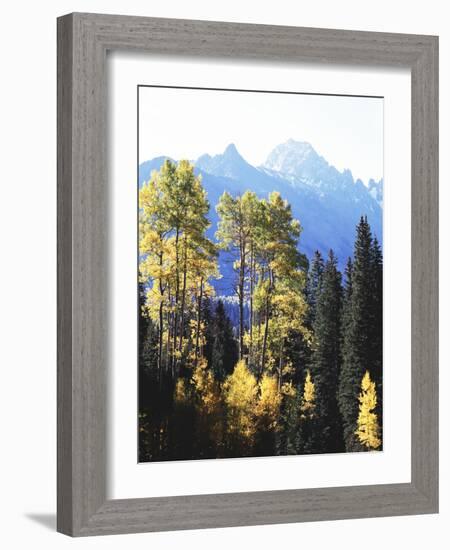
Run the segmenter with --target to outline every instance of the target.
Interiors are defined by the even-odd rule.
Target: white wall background
[[[450,166],[448,153],[450,146],[450,32],[446,3],[438,0],[399,2],[381,0],[371,3],[354,0],[317,0],[313,2],[229,0],[219,3],[206,0],[168,0],[157,2],[110,0],[107,4],[98,0],[48,0],[41,2],[18,0],[2,5],[0,115],[0,229],[2,266],[0,270],[0,362],[2,376],[0,386],[0,512],[2,520],[1,541],[4,548],[42,547],[49,550],[58,548],[154,548],[273,548],[284,544],[295,547],[387,549],[400,540],[403,548],[447,548],[450,515],[449,456],[450,448],[448,426],[450,407],[446,393],[450,384],[449,363],[449,287],[448,283],[450,218],[447,213],[450,191]],[[292,25],[377,31],[440,34],[441,206],[441,331],[441,514],[434,516],[376,519],[281,526],[271,526],[82,539],[73,540],[55,533],[56,447],[55,427],[56,395],[56,292],[56,16],[73,11],[83,11]]]

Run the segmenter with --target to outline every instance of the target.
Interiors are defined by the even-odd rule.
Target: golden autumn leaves
[[[276,191],[261,199],[251,190],[235,197],[224,191],[217,204],[218,224],[214,241],[207,237],[209,205],[201,180],[188,161],[172,162],[166,161],[142,188],[139,195],[139,262],[140,280],[145,296],[140,317],[147,318],[153,332],[151,374],[155,398],[164,410],[163,418],[158,419],[158,408],[150,415],[149,432],[158,434],[157,442],[149,443],[149,448],[162,450],[171,444],[178,454],[177,437],[183,435],[188,457],[252,456],[272,453],[278,445],[284,445],[288,452],[321,452],[316,440],[324,437],[323,424],[317,421],[323,413],[323,370],[305,370],[289,349],[294,334],[317,355],[316,335],[306,320],[309,306],[305,298],[306,258],[297,250],[301,229],[299,222],[293,218],[290,205]],[[223,353],[216,361],[206,350],[208,343],[208,320],[205,311],[214,298],[213,279],[220,279],[217,257],[220,250],[225,250],[232,260],[236,305],[239,311],[237,326],[227,340],[238,349],[227,368],[223,367]],[[361,382],[361,393],[350,397],[356,408],[359,400],[359,417],[351,428],[363,450],[378,449],[381,445],[376,408],[376,385],[367,372]],[[203,441],[192,456],[190,437]],[[323,368],[329,368],[331,360],[328,356]],[[307,438],[315,441],[315,446],[308,446]],[[291,442],[279,441],[290,437],[295,432]],[[156,416],[155,428],[150,424]],[[187,455],[174,454],[175,459]],[[328,332],[323,340],[329,342]]]
[[[166,161],[161,168],[141,189],[139,195],[139,260],[140,282],[148,283],[145,312],[158,326],[157,366],[160,377],[163,369],[175,372],[183,354],[193,354],[198,358],[200,351],[201,325],[200,312],[203,299],[214,294],[208,280],[217,276],[216,246],[204,234],[210,223],[207,218],[209,204],[200,178],[195,176],[192,165],[186,160],[176,164]],[[185,341],[195,332],[194,340]],[[186,335],[188,326],[192,330]],[[190,315],[197,309],[197,315]]]
[[[198,400],[198,406],[203,423],[202,430],[208,430],[219,452],[224,445],[225,436],[232,441],[236,453],[242,456],[251,456],[258,431],[275,433],[279,430],[278,421],[282,399],[289,399],[299,404],[297,411],[299,425],[314,421],[316,404],[316,389],[308,370],[300,399],[296,401],[297,391],[291,385],[285,384],[279,392],[277,377],[265,373],[259,382],[246,366],[244,361],[238,361],[232,374],[221,384],[215,378],[202,359],[194,370],[190,387],[185,379],[178,379],[175,391],[175,403],[180,404],[193,397]],[[370,380],[370,376],[367,371],[362,380],[359,400],[360,406],[356,434],[361,445],[367,450],[375,450],[380,447],[379,428],[375,412],[376,402],[375,383]],[[188,397],[189,392],[194,393]]]
[[[369,450],[374,449],[378,449],[381,445],[381,441],[379,437],[379,427],[376,413],[374,412],[377,404],[377,400],[375,384],[370,378],[370,373],[366,371],[361,383],[361,392],[359,396],[359,413],[357,423],[357,429],[355,433],[358,437],[360,443]]]
[[[223,437],[231,441],[236,453],[242,456],[251,456],[257,432],[278,432],[278,421],[283,398],[295,400],[297,391],[289,384],[284,384],[279,392],[278,387],[278,380],[276,376],[265,373],[259,381],[250,371],[243,360],[238,361],[232,374],[227,377],[221,385],[216,379],[202,359],[194,369],[191,384],[182,379],[178,380],[175,391],[175,402],[181,404],[190,399],[196,399],[200,410],[204,417],[209,419],[209,429],[218,449],[224,445]],[[314,403],[314,386],[309,378],[305,385],[305,390],[301,401],[302,405],[298,410],[299,421],[313,415]],[[206,421],[203,429],[208,429]]]
[[[298,251],[298,241],[301,231],[300,223],[293,218],[290,205],[276,192],[270,193],[267,199],[261,199],[253,192],[248,191],[235,197],[226,192],[222,194],[216,208],[219,219],[215,243],[207,237],[209,204],[200,177],[194,175],[194,167],[186,160],[176,164],[166,160],[162,166],[140,190],[139,198],[140,220],[139,230],[140,280],[146,287],[145,315],[149,316],[158,328],[157,367],[159,374],[170,369],[176,378],[182,361],[196,364],[202,354],[201,345],[204,328],[201,312],[205,301],[214,296],[213,279],[219,279],[217,257],[219,250],[225,250],[234,258],[235,292],[239,307],[239,322],[238,331],[239,359],[244,359],[259,379],[266,373],[276,373],[279,392],[284,382],[289,382],[293,367],[286,353],[286,342],[292,330],[301,333],[307,341],[312,337],[304,322],[307,308],[303,291],[305,284],[304,257]],[[245,319],[244,310],[248,306],[250,319]]]

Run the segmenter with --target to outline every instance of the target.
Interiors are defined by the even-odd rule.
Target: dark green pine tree
[[[317,297],[321,286],[323,273],[325,265],[324,260],[320,252],[316,250],[312,259],[307,268],[307,272],[306,283],[304,291],[305,300],[308,306],[307,312],[305,318],[305,326],[312,332],[316,313],[316,309]],[[306,375],[306,371],[310,369],[312,358],[312,349],[309,340],[301,333],[291,334],[286,343],[286,356],[295,368],[293,379],[293,384],[298,385],[303,383]]]
[[[278,429],[275,434],[275,455],[306,454],[301,437],[304,433],[301,431],[300,414],[302,391],[300,384],[295,395],[284,395],[280,407],[280,414],[277,423]]]
[[[347,333],[347,329],[351,323],[352,315],[352,301],[352,281],[353,263],[351,258],[349,257],[346,264],[344,275],[345,276],[343,294],[342,320],[341,327],[343,337]]]
[[[139,285],[139,294],[138,298],[139,302],[138,321],[138,340],[139,371],[146,374],[148,377],[154,375],[156,371],[157,353],[157,331],[151,320],[145,313],[145,286],[140,282]]]
[[[341,365],[341,320],[342,298],[342,277],[337,267],[337,259],[331,249],[323,271],[322,279],[316,301],[316,312],[314,326],[315,345],[311,365],[311,376],[314,382],[316,391],[316,417],[315,452],[342,452],[344,449],[342,427],[337,398],[337,390]]]
[[[373,276],[373,243],[370,226],[367,221],[367,217],[361,217],[357,230],[354,252],[354,259],[351,274],[350,288],[346,287],[346,300],[343,323],[344,327],[343,359],[339,383],[338,398],[339,406],[343,421],[345,445],[347,451],[359,450],[359,446],[355,436],[356,422],[358,414],[358,398],[362,377],[367,369],[373,377],[373,366],[374,362],[372,341],[374,321]]]
[[[380,435],[382,441],[382,422],[383,414],[382,403],[383,369],[383,259],[381,247],[376,237],[374,237],[372,245],[372,264],[373,322],[371,339],[372,347],[372,369],[371,373],[372,379],[376,384],[377,398],[377,406],[376,411],[380,428]]]
[[[226,314],[223,303],[220,299],[217,304],[212,323],[212,332],[211,337],[212,341],[211,354],[211,365],[217,380],[223,381],[225,377],[232,373],[235,365],[238,360],[238,351],[237,344],[233,336],[232,324]]]
[[[140,461],[149,461],[152,457],[151,450],[153,446],[153,438],[156,431],[155,424],[149,419],[153,419],[152,410],[154,404],[159,402],[158,386],[157,379],[157,364],[158,332],[151,320],[145,313],[145,286],[139,282],[138,309],[138,387],[139,409],[139,457]]]
[[[316,250],[308,272],[306,288],[306,297],[308,305],[308,312],[306,322],[309,328],[312,328],[314,322],[316,310],[317,296],[320,290],[324,268],[324,261],[320,252]]]
[[[205,341],[202,352],[207,361],[208,365],[211,366],[212,362],[212,351],[214,338],[213,323],[213,316],[212,311],[213,307],[210,298],[205,298],[202,302],[202,307],[201,318],[205,326]]]

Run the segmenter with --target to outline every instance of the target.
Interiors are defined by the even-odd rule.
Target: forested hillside
[[[276,190],[260,195],[250,189],[240,193],[224,191],[215,204],[216,230],[211,236],[211,205],[201,178],[189,161],[166,161],[139,187],[139,461],[146,461],[377,450],[382,446],[382,251],[363,211],[355,230],[353,253],[346,260],[345,274],[339,270],[339,261],[331,247],[326,256],[317,250],[311,257],[302,251],[302,220],[296,219],[288,201]],[[225,253],[232,282],[231,295],[220,297],[215,283],[222,277],[218,256]],[[233,321],[226,312],[230,301],[236,303]]]

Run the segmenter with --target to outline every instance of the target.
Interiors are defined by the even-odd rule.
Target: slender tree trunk
[[[243,358],[243,347],[244,325],[244,285],[242,273],[242,269],[241,268],[239,278],[239,359],[242,360]]]
[[[278,370],[278,390],[279,394],[281,392],[282,376],[283,363],[284,343],[284,337],[281,342],[280,349],[279,365]]]
[[[173,379],[175,372],[175,350],[173,337],[173,333],[175,328],[174,319],[174,311],[167,311],[167,344],[166,342],[167,349],[167,368],[171,373]],[[173,297],[171,293],[171,288],[169,284],[167,287],[167,293],[168,304],[171,304]]]
[[[161,300],[159,308],[159,334],[158,357],[158,368],[159,378],[161,382],[162,376],[162,360],[163,338],[163,305]],[[162,301],[162,296],[161,299]]]
[[[261,310],[259,309],[257,313],[258,338],[257,339],[258,344],[257,349],[258,358],[261,359],[259,355],[261,351],[261,335],[262,319]],[[259,274],[259,280],[262,281],[264,280],[264,271],[261,267],[261,270]],[[260,364],[259,375],[260,377],[262,373],[262,368]]]
[[[179,350],[180,354],[182,353],[183,343],[184,328],[185,316],[185,305],[186,295],[187,273],[187,245],[186,234],[184,238],[183,253],[183,284],[181,298],[181,316],[179,334]]]
[[[174,358],[175,352],[177,348],[177,333],[178,327],[179,305],[179,293],[180,289],[179,266],[179,228],[176,229],[175,242],[176,268],[175,294],[175,305],[174,320],[172,329],[173,335],[173,342],[172,367],[172,373],[174,370],[174,364],[175,360]]]
[[[244,332],[244,296],[245,274],[245,244],[241,242],[240,249],[240,255],[239,278],[238,287],[239,309],[239,359],[242,360],[243,358],[243,352],[244,348],[243,344]]]
[[[167,299],[168,307],[166,315],[167,323],[167,336],[166,345],[167,367],[168,371],[172,366],[172,358],[173,356],[171,350],[171,336],[173,328],[172,324],[173,320],[173,312],[170,311],[171,300],[172,300],[170,284],[167,284]]]
[[[199,349],[199,339],[200,335],[201,317],[202,298],[203,294],[203,278],[201,278],[200,283],[200,289],[198,299],[197,323],[196,335],[195,354],[195,365],[199,364],[198,363]]]
[[[261,376],[265,365],[266,354],[269,324],[270,306],[270,293],[271,295],[273,281],[272,280],[271,270],[269,268],[269,290],[268,288],[265,304],[265,321],[263,341],[263,345],[261,365]]]
[[[265,321],[263,339],[263,344],[261,361],[260,376],[262,376],[263,371],[265,363],[267,347],[268,330],[269,324],[269,296],[266,297],[265,308]]]
[[[253,325],[254,321],[253,316],[253,303],[254,281],[254,246],[252,242],[251,246],[250,267],[250,301],[249,324],[249,334],[250,338],[249,347],[249,364],[252,365],[253,363]]]
[[[159,335],[158,354],[158,367],[159,379],[161,383],[162,377],[162,360],[163,338],[163,318],[164,310],[163,305],[164,287],[162,281],[161,273],[160,272],[159,283],[160,298],[159,315]],[[159,255],[159,262],[160,268],[162,271],[163,259],[163,254],[162,251]]]

